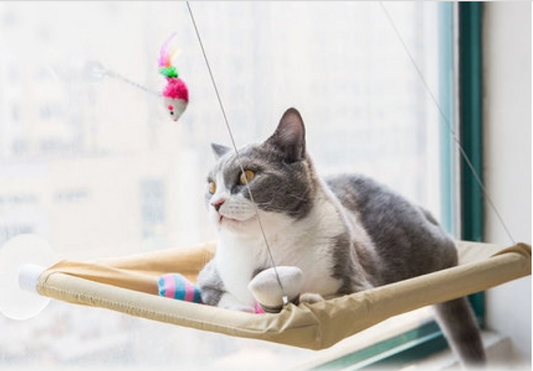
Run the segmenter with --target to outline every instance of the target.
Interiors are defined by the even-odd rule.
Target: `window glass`
[[[214,238],[204,206],[205,176],[214,160],[209,143],[231,143],[185,2],[1,2],[0,7],[0,245],[19,233],[36,233],[48,239],[59,256],[74,260],[131,254],[193,244]],[[291,105],[299,109],[306,123],[308,149],[321,173],[361,172],[380,180],[440,216],[441,210],[439,114],[381,5],[374,2],[233,2],[192,2],[192,8],[237,146],[263,140],[273,132],[283,111]],[[290,368],[319,353],[170,326],[96,309],[54,302],[37,317],[20,323],[0,316],[0,369],[105,369],[149,367],[222,370]],[[432,92],[438,92],[438,9],[436,3],[396,2],[384,5]],[[177,123],[171,120],[158,94],[165,83],[157,68],[160,46],[175,31],[177,69],[190,89],[190,105]]]

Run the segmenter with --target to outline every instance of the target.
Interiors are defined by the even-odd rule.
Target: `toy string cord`
[[[189,1],[186,1],[187,8],[198,40],[207,69],[209,73],[210,77],[223,117],[233,148],[238,158],[240,158],[240,156],[232,130],[217,86],[212,70],[210,66],[208,57],[203,44],[202,40],[194,15],[190,6]],[[271,248],[265,233],[257,205],[256,204],[247,180],[245,178],[245,186],[251,201],[254,206],[254,209],[259,226],[269,257],[271,263],[275,273],[276,279],[282,293],[283,305],[287,304],[289,300],[280,278],[275,261],[274,260]],[[244,173],[244,168],[241,161],[239,161],[239,166],[242,173]]]
[[[108,77],[116,79],[126,83],[154,96],[161,97],[160,93],[149,89],[144,86],[129,79],[115,72],[105,68],[102,64],[96,61],[88,61],[84,67],[84,71],[85,77],[91,81],[96,82],[101,80],[105,77]]]
[[[459,152],[472,174],[490,208],[495,214],[499,222],[510,240],[513,244],[517,244],[498,209],[489,194],[483,182],[471,161],[465,151],[458,136],[449,119],[430,88],[423,74],[421,69],[407,46],[407,45],[388,10],[383,2],[379,1],[381,7],[389,22],[393,29],[395,34],[403,48],[416,72],[417,75],[429,96],[437,108],[441,117],[443,120]]]

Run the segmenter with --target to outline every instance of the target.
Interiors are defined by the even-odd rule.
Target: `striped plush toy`
[[[158,281],[159,295],[162,296],[195,303],[202,303],[200,290],[182,275],[178,273],[169,273],[171,274],[166,274],[160,277]]]

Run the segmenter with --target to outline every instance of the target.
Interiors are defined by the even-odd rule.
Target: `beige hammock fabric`
[[[289,305],[279,314],[251,314],[181,301],[158,296],[157,280],[162,274],[179,272],[194,282],[198,272],[213,255],[215,248],[215,243],[208,243],[187,249],[174,249],[126,257],[90,262],[61,261],[42,273],[36,288],[41,295],[77,304],[106,308],[131,315],[167,323],[239,337],[258,339],[315,350],[327,348],[344,339],[393,316],[428,305],[468,295],[531,274],[531,246],[521,243],[507,248],[490,244],[460,241],[458,245],[460,265],[455,267],[369,290],[313,304]]]

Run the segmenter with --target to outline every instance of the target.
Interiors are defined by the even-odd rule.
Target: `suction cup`
[[[82,74],[86,81],[93,83],[98,83],[102,81],[106,77],[107,73],[106,69],[104,68],[102,64],[97,61],[91,61],[87,61],[83,69]]]
[[[37,294],[36,287],[40,273],[56,261],[55,255],[48,242],[39,236],[28,234],[22,234],[11,239],[0,248],[0,313],[11,319],[20,320],[28,319],[36,316],[46,307],[50,299]]]

